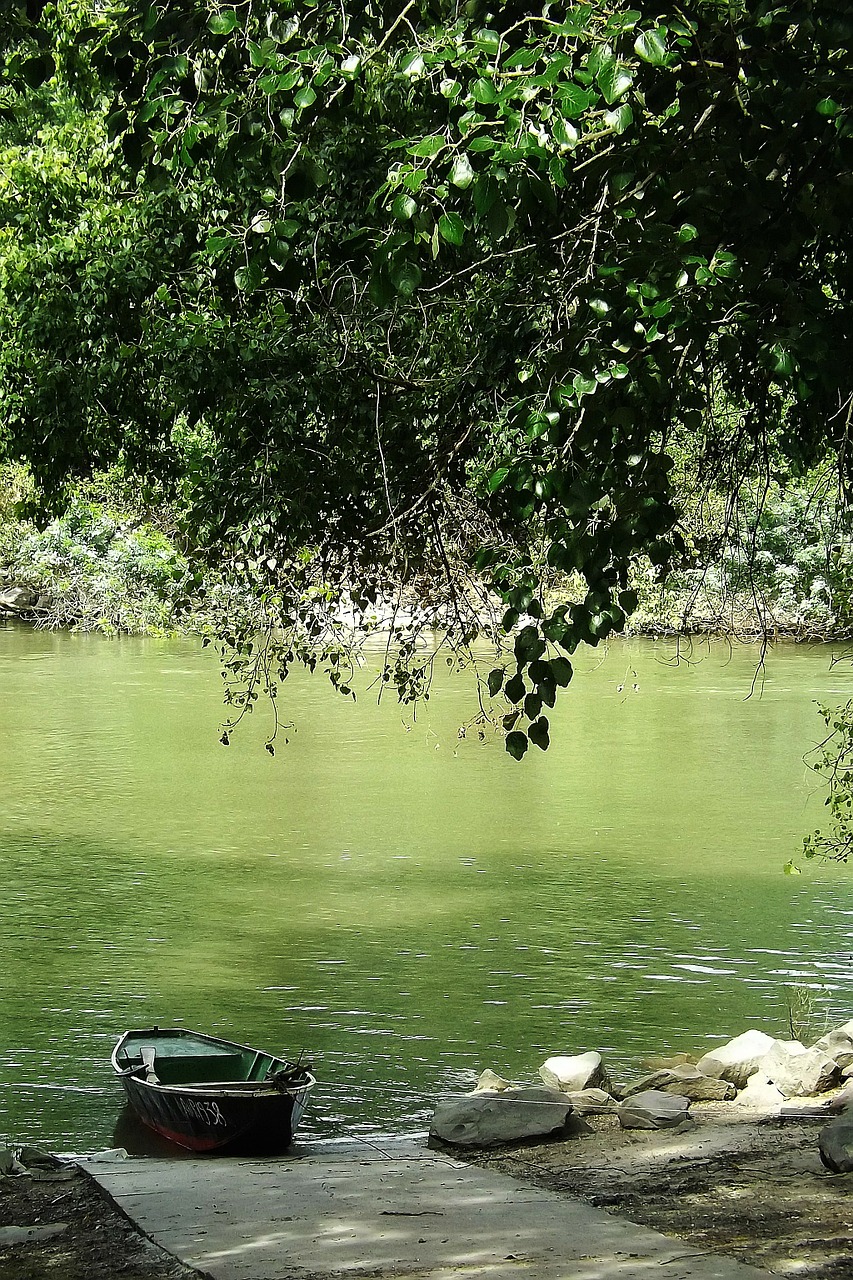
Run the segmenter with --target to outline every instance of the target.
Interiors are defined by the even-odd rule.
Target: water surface
[[[273,760],[263,750],[263,723],[219,746],[220,691],[215,660],[192,641],[117,640],[0,629],[0,684],[6,716],[0,743],[0,863],[3,903],[0,957],[0,1135],[73,1151],[110,1145],[121,1099],[106,1062],[114,1040],[128,1026],[184,1024],[277,1051],[309,1051],[321,1082],[307,1128],[316,1135],[367,1134],[422,1125],[435,1094],[467,1085],[485,1067],[529,1079],[547,1054],[598,1048],[619,1076],[659,1049],[699,1049],[750,1026],[786,1031],[788,1003],[813,1002],[813,1021],[852,1016],[853,872],[807,865],[801,877],[785,877],[781,868],[822,815],[822,796],[802,760],[822,729],[812,701],[847,698],[846,674],[830,670],[828,649],[780,646],[770,656],[763,688],[750,697],[756,650],[702,644],[678,664],[672,642],[623,642],[588,657],[552,722],[552,750],[515,764],[496,740],[459,739],[459,726],[475,712],[469,679],[443,671],[416,723],[365,691],[357,707],[335,695],[321,679],[295,674],[287,681],[287,711],[299,728]]]

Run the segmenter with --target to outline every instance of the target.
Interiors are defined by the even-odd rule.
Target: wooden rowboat
[[[309,1092],[316,1080],[304,1065],[235,1043],[183,1029],[152,1028],[125,1032],[112,1053],[112,1065],[124,1088],[131,1107],[142,1122],[162,1136],[192,1151],[206,1152],[236,1147],[242,1150],[282,1150],[290,1143],[307,1103]]]

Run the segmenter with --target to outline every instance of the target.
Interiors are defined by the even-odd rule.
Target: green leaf
[[[526,689],[522,676],[518,672],[506,683],[504,691],[509,701],[516,703],[521,702],[525,695]]]
[[[418,264],[407,259],[401,259],[391,264],[389,274],[396,290],[402,297],[411,297],[417,290],[422,280],[422,272]]]
[[[557,96],[560,106],[560,111],[563,116],[570,118],[576,118],[580,116],[588,109],[594,96],[589,91],[574,83],[558,88]]]
[[[419,77],[424,68],[424,59],[422,54],[419,49],[415,49],[405,55],[400,64],[400,70],[403,74],[413,78]]]
[[[277,43],[268,36],[259,43],[250,41],[248,45],[251,65],[255,67],[274,67],[277,59]]]
[[[505,746],[506,751],[518,762],[522,759],[528,748],[528,737],[522,732],[517,730],[508,734],[506,739]]]
[[[525,424],[525,435],[530,441],[540,438],[549,428],[551,424],[547,416],[537,411],[535,411],[528,415]]]
[[[474,36],[474,41],[479,49],[491,56],[497,53],[500,43],[500,38],[499,33],[491,29],[483,28],[476,32]]]
[[[678,232],[678,240],[683,243],[690,242],[698,237],[698,230],[693,224],[685,223],[680,228]]]
[[[412,196],[406,193],[399,193],[393,201],[391,208],[392,215],[400,221],[406,221],[410,219],[414,216],[418,209],[417,203]]]
[[[525,696],[524,703],[524,713],[528,720],[533,721],[538,717],[542,706],[542,700],[540,696],[537,692],[532,691]]]
[[[26,84],[33,88],[37,88],[53,76],[56,69],[54,59],[49,55],[29,58],[22,64],[20,73]]]
[[[317,100],[317,95],[311,85],[305,85],[294,94],[294,104],[301,110],[305,109],[313,105]]]
[[[490,105],[497,101],[498,96],[492,81],[482,78],[478,78],[471,87],[470,92],[475,101],[483,105]]]
[[[780,343],[771,346],[768,363],[773,374],[781,378],[788,378],[795,372],[796,364],[790,350]]]
[[[621,13],[615,13],[607,22],[606,29],[609,34],[620,34],[633,29],[642,18],[642,13],[637,10],[628,10]]]
[[[377,307],[384,307],[394,300],[396,296],[396,288],[393,283],[386,263],[381,262],[376,264],[371,275],[368,292],[371,300]]]
[[[825,117],[831,117],[838,113],[841,109],[839,104],[831,98],[827,97],[819,101],[816,105],[815,110],[821,115]]]
[[[505,672],[503,668],[495,668],[488,674],[488,689],[490,697],[495,697],[500,691],[504,683]]]
[[[541,639],[537,627],[528,624],[517,636],[514,645],[514,653],[519,666],[534,663],[541,657],[545,650],[545,642]]]
[[[487,484],[488,493],[494,493],[503,485],[509,473],[509,467],[501,467],[494,472],[490,477]]]
[[[802,874],[800,868],[792,861],[788,861],[783,867],[784,874],[789,875],[798,875]]]
[[[528,732],[529,739],[543,751],[547,750],[550,744],[549,733],[549,722],[546,716],[541,716],[529,727]]]
[[[564,657],[558,656],[551,659],[549,663],[556,684],[561,687],[567,687],[573,676],[573,669],[571,663]]]
[[[107,118],[106,125],[108,138],[112,141],[127,130],[129,120],[129,116],[127,110],[121,109],[114,112]]]
[[[431,135],[407,148],[408,154],[413,156],[431,158],[438,154],[446,144],[446,139],[441,135]]]
[[[237,269],[234,274],[234,282],[238,290],[245,293],[251,293],[259,287],[261,280],[261,269],[257,261],[253,259],[248,264]]]
[[[234,238],[229,235],[211,235],[206,238],[205,248],[208,253],[215,256],[221,255],[229,251],[236,243]]]
[[[410,190],[417,193],[427,178],[428,174],[426,169],[418,168],[420,169],[413,169],[403,174],[402,180],[404,185]]]
[[[573,149],[577,144],[580,136],[577,128],[560,117],[556,117],[553,121],[551,127],[552,136],[560,147],[566,149]]]
[[[605,113],[604,118],[605,125],[618,135],[624,133],[633,121],[633,110],[629,104],[625,103],[614,110]]]
[[[234,31],[240,22],[236,11],[232,10],[224,10],[211,16],[208,21],[208,28],[214,35],[227,35]]]
[[[499,240],[506,234],[510,227],[512,219],[512,212],[503,201],[496,201],[489,210],[487,216],[487,224],[489,233],[494,239]]]
[[[457,213],[446,213],[439,218],[438,227],[441,237],[447,242],[455,246],[460,246],[464,241],[465,227],[463,222]]]
[[[633,79],[631,72],[614,56],[610,55],[602,63],[596,75],[596,81],[606,102],[610,106],[615,105],[631,86]]]
[[[597,389],[599,385],[596,378],[579,374],[574,377],[572,385],[579,399],[585,395],[594,393]]]
[[[485,215],[495,203],[498,197],[500,189],[497,182],[493,177],[480,174],[473,185],[473,203],[478,214]]]
[[[654,66],[664,66],[667,61],[667,47],[666,43],[667,31],[665,27],[659,26],[655,29],[643,32],[635,40],[634,49],[640,59]]]
[[[454,159],[450,174],[450,181],[456,186],[461,189],[466,189],[472,182],[475,176],[474,171],[466,154],[461,154]]]

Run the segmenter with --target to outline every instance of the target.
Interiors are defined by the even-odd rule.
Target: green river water
[[[0,745],[0,1136],[76,1152],[111,1145],[122,1102],[107,1061],[115,1038],[128,1026],[187,1025],[276,1051],[308,1051],[320,1082],[304,1129],[315,1136],[366,1135],[423,1127],[435,1095],[468,1086],[484,1067],[529,1080],[548,1054],[601,1049],[617,1078],[658,1050],[698,1050],[753,1025],[777,1034],[787,1029],[787,1002],[812,999],[815,1022],[852,1016],[853,870],[805,865],[802,877],[783,876],[783,865],[822,816],[822,795],[802,759],[822,729],[812,700],[846,700],[850,676],[830,669],[828,648],[776,647],[762,691],[747,699],[757,651],[700,644],[676,666],[674,642],[623,641],[580,661],[578,677],[552,719],[553,747],[516,765],[497,741],[458,740],[458,726],[473,713],[470,679],[444,671],[413,727],[391,701],[377,708],[370,692],[356,706],[334,695],[322,679],[294,674],[287,683],[287,708],[299,730],[272,760],[264,751],[261,719],[226,750],[217,742],[221,703],[216,659],[193,641],[107,639],[0,629],[0,685],[5,713]]]

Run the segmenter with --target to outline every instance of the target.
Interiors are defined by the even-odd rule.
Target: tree
[[[849,486],[853,385],[844,353],[853,337],[849,217],[853,140],[852,13],[834,0],[748,6],[701,0],[666,14],[655,8],[465,3],[331,4],[127,0],[108,9],[49,5],[17,42],[35,37],[57,68],[49,85],[17,88],[19,110],[49,110],[50,84],[77,96],[90,129],[97,92],[110,95],[107,137],[91,197],[65,194],[53,219],[8,238],[17,198],[5,195],[0,317],[5,453],[29,461],[49,503],[59,500],[65,479],[118,456],[141,482],[180,492],[189,543],[255,583],[259,615],[223,633],[233,650],[236,715],[295,660],[326,663],[337,686],[349,690],[330,613],[344,596],[366,613],[380,595],[442,578],[449,634],[464,649],[484,630],[478,591],[498,600],[512,653],[487,676],[512,755],[549,743],[546,710],[571,678],[571,653],[620,629],[635,604],[629,570],[643,554],[664,573],[683,553],[666,449],[678,432],[697,439],[712,473],[770,467],[772,446],[798,467],[835,452],[842,486]],[[396,657],[384,674],[405,700],[426,692],[431,662],[416,656],[416,622],[398,625]],[[575,603],[550,607],[541,589],[549,571],[578,573],[584,586]],[[470,590],[458,587],[463,568],[475,573]],[[93,208],[111,212],[93,227]]]

